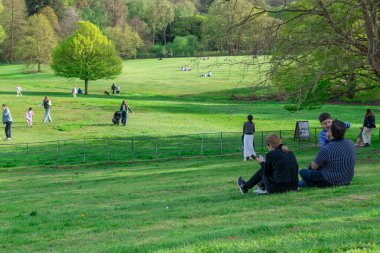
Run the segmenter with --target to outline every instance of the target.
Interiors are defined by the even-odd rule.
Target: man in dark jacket
[[[281,139],[276,135],[269,135],[266,140],[266,144],[269,151],[266,155],[266,158],[258,157],[257,160],[261,167],[246,183],[242,177],[239,178],[237,183],[242,194],[247,193],[249,189],[253,188],[255,185],[259,185],[259,189],[255,192],[258,194],[277,193],[285,192],[298,189],[298,169],[299,167],[296,159],[294,153],[287,150],[281,143]]]

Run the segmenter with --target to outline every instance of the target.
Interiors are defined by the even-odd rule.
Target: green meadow
[[[350,186],[322,189],[305,189],[295,192],[270,196],[241,195],[236,185],[237,176],[248,178],[259,168],[255,162],[243,162],[241,155],[177,158],[165,160],[123,161],[106,164],[91,164],[80,166],[44,166],[1,168],[0,173],[0,252],[380,252],[380,164],[379,131],[373,133],[373,147],[357,149],[357,163],[354,180]],[[17,144],[28,142],[43,148],[45,141],[90,138],[162,137],[203,133],[240,132],[247,114],[253,114],[257,131],[294,130],[296,120],[308,120],[312,128],[319,127],[318,116],[323,111],[329,111],[334,117],[351,123],[350,138],[354,139],[362,122],[367,105],[339,105],[327,104],[316,110],[291,113],[284,109],[285,103],[273,101],[263,102],[236,101],[231,99],[232,95],[264,94],[273,88],[260,82],[260,69],[255,65],[238,64],[252,59],[242,57],[211,57],[207,60],[189,58],[134,60],[124,62],[123,73],[112,80],[97,80],[89,84],[89,96],[71,97],[72,85],[83,88],[83,81],[57,77],[46,67],[42,74],[26,74],[22,65],[0,65],[0,101],[9,105],[14,120],[12,141],[0,143]],[[114,112],[118,110],[124,98],[136,112],[129,115],[126,127],[112,125],[111,120]],[[42,124],[44,109],[37,107],[45,95],[52,99],[52,123]],[[296,155],[301,168],[306,167],[312,160],[318,150],[313,148],[303,152],[297,151]],[[33,128],[27,128],[23,118],[28,107],[33,107],[35,115]],[[121,87],[121,96],[105,95],[104,90],[109,91],[113,81]],[[23,97],[16,97],[16,85],[23,87]],[[380,107],[370,106],[376,115],[380,115]],[[212,77],[199,77],[210,70],[214,73]],[[190,66],[192,71],[180,71],[181,66]],[[124,146],[115,152],[123,153]],[[5,155],[0,153],[0,162]],[[3,128],[0,137],[4,139]]]

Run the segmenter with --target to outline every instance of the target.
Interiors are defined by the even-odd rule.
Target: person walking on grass
[[[132,110],[129,106],[128,108],[128,104],[126,100],[123,100],[121,105],[120,110],[122,117],[121,121],[123,126],[126,126],[126,124],[128,116],[128,111],[132,113],[134,112]]]
[[[252,120],[253,120],[253,116],[252,115],[248,115],[247,117],[248,121],[244,123],[243,128],[243,133],[244,157],[244,161],[255,159],[256,155],[256,153],[254,149],[253,144],[255,130],[255,126]]]
[[[27,127],[32,127],[33,123],[33,119],[34,113],[31,107],[30,107],[26,113],[25,116],[27,124]]]
[[[43,106],[45,110],[45,114],[43,119],[43,123],[46,123],[46,120],[49,120],[49,122],[52,122],[52,119],[50,113],[52,105],[52,103],[46,95],[44,99],[40,104],[39,107]]]
[[[72,93],[74,99],[75,97],[76,99],[78,91],[77,90],[76,86],[74,85],[72,89]]]
[[[22,98],[22,89],[18,84],[16,87],[16,93],[17,97],[21,96]]]
[[[307,169],[302,169],[299,173],[302,179],[299,183],[299,187],[329,187],[333,186],[346,185],[350,184],[354,175],[354,168],[356,159],[355,146],[353,142],[344,138],[346,131],[346,126],[344,122],[338,120],[334,120],[331,125],[332,138],[330,143],[321,149],[314,160]]]
[[[4,140],[11,140],[11,134],[12,118],[11,113],[9,109],[6,104],[2,104],[2,111],[3,109],[2,116],[2,122],[5,126],[5,131],[6,139]]]
[[[288,148],[281,143],[281,139],[276,135],[271,135],[266,138],[266,144],[269,151],[266,155],[265,159],[262,157],[257,157],[256,161],[260,164],[260,168],[246,183],[242,177],[239,177],[237,183],[241,193],[243,194],[249,192],[247,191],[257,185],[260,187],[254,192],[257,194],[280,193],[295,190],[298,188],[298,172],[299,166],[294,153],[288,150]]]
[[[371,144],[371,139],[372,131],[375,127],[376,128],[375,120],[375,116],[372,111],[371,109],[367,109],[366,112],[363,125],[363,139],[364,147],[369,147]]]
[[[111,87],[112,93],[113,94],[115,94],[116,87],[115,83],[112,83]]]

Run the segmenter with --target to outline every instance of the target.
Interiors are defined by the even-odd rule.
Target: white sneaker
[[[253,192],[256,194],[259,195],[270,194],[265,190],[263,190],[259,188]]]

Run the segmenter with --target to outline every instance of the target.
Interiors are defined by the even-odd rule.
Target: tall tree
[[[122,0],[109,0],[105,6],[105,9],[107,13],[108,19],[108,26],[114,27],[116,26],[123,27],[126,22],[128,14],[128,9],[126,3]]]
[[[16,55],[15,53],[17,44],[22,38],[27,21],[27,16],[25,4],[25,0],[3,0],[4,6],[4,12],[0,18],[0,22],[4,27],[7,33],[7,37],[4,42],[1,46],[1,50],[3,51],[3,56],[5,60],[11,63],[15,60]]]
[[[0,43],[4,40],[5,36],[5,34],[2,26],[0,24]],[[0,0],[0,14],[3,10],[3,8],[2,1]]]
[[[104,3],[100,0],[92,0],[91,4],[87,7],[84,8],[81,15],[83,19],[84,20],[88,21],[94,24],[100,28],[103,29],[107,26],[108,14],[105,10],[105,8]]]
[[[51,54],[57,43],[57,39],[53,29],[51,25],[46,16],[40,14],[36,14],[30,17],[29,16],[28,26],[25,32],[25,37],[21,40],[20,45],[18,48],[18,51],[22,59],[28,64],[37,64],[38,68],[38,72],[41,72],[41,64],[49,64],[51,61]]]
[[[164,45],[166,42],[166,27],[167,27],[169,23],[173,22],[175,15],[174,10],[174,6],[170,1],[166,0],[151,0],[149,5],[147,11],[149,17],[150,18],[146,20],[152,32],[152,41],[154,45],[155,40],[155,36],[157,32],[163,33]]]
[[[56,34],[59,34],[61,29],[58,19],[58,18],[54,10],[54,9],[49,6],[45,6],[40,12],[40,14],[45,15],[46,17],[49,21]]]
[[[79,14],[76,8],[72,7],[68,6],[70,7],[66,7],[64,11],[64,18],[60,21],[61,29],[60,36],[63,38],[68,36],[72,34],[75,30],[76,28],[76,24],[79,20]]]
[[[127,23],[124,28],[118,26],[114,27],[108,27],[105,32],[107,36],[114,44],[117,52],[120,57],[125,58],[135,58],[137,54],[137,50],[143,45],[143,43],[140,37],[137,32],[135,32]]]
[[[121,59],[117,55],[114,45],[107,37],[103,35],[98,27],[91,23],[86,21],[79,21],[77,29],[73,35],[68,37],[59,43],[58,47],[54,50],[53,57],[53,62],[51,66],[57,75],[71,78],[75,77],[85,81],[85,94],[88,95],[88,81],[93,80],[97,80],[103,78],[111,78],[121,73],[122,67]]]

